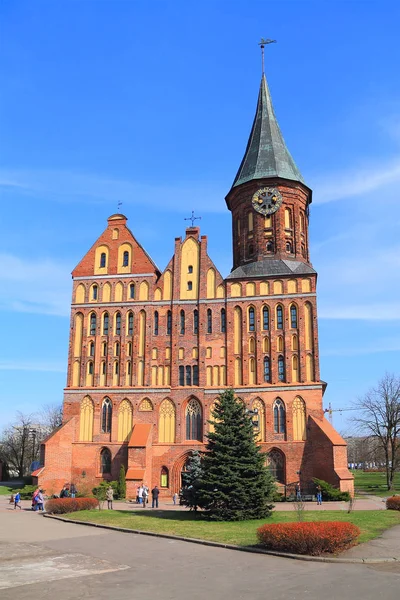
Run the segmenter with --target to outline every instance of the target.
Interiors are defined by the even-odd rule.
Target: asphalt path
[[[354,600],[359,597],[365,600],[398,600],[400,587],[400,563],[387,563],[368,565],[307,562],[192,544],[185,542],[117,532],[60,522],[26,510],[6,510],[0,510],[0,598],[4,600],[15,599],[67,600],[71,599],[125,600],[129,598],[143,598],[154,600],[245,600],[264,600],[269,597],[278,600],[332,600]]]

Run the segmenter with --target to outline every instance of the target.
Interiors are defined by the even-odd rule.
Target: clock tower
[[[233,270],[230,277],[235,276],[235,271],[242,276],[263,276],[285,274],[291,271],[306,273],[314,272],[309,262],[308,235],[308,216],[312,193],[305,183],[294,161],[287,148],[275,116],[270,93],[264,73],[261,80],[256,112],[246,150],[231,189],[225,199],[232,214]]]

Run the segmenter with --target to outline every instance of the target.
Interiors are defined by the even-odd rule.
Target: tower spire
[[[264,51],[265,45],[278,42],[276,41],[278,40],[273,40],[268,38],[264,39],[265,38],[261,38],[260,42],[257,44],[259,45],[261,49],[262,61],[262,76],[264,76],[265,72],[264,55]]]

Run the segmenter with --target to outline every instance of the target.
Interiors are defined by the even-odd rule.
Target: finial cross
[[[192,228],[194,225],[195,220],[201,220],[201,217],[197,217],[194,215],[194,211],[192,210],[191,216],[187,218],[184,218],[184,220],[190,220],[192,224]]]
[[[262,74],[264,74],[264,51],[265,45],[278,42],[276,41],[278,40],[273,40],[268,38],[264,39],[265,38],[261,38],[261,41],[257,44],[261,47],[262,59]]]

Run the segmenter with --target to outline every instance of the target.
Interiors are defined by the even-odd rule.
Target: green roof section
[[[287,148],[276,118],[268,85],[264,73],[261,80],[255,117],[245,153],[232,187],[238,186],[251,180],[265,178],[278,177],[304,183],[302,176]]]

